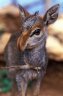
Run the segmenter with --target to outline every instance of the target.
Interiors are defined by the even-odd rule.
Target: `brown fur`
[[[20,32],[21,31],[21,26],[24,19],[23,15],[22,17],[20,12],[24,12],[25,17],[29,16],[29,13],[21,7],[19,4],[19,8],[16,8],[14,5],[7,6],[6,8],[0,9],[0,32],[2,32],[3,31],[4,33],[3,32],[1,37],[3,36],[4,33],[10,33],[10,34],[13,34],[14,32]],[[3,60],[3,53],[0,53],[0,60]],[[13,9],[15,13],[13,15],[12,8],[15,8]],[[16,11],[16,9],[19,10],[19,12]],[[1,43],[1,40],[0,40]],[[16,12],[15,11],[16,11]],[[19,14],[18,14],[19,13]],[[3,39],[2,39],[3,40]],[[4,52],[4,51],[3,51]]]

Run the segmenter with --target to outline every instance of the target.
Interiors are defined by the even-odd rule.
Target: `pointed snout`
[[[27,31],[23,32],[22,31],[21,37],[20,35],[17,41],[17,46],[20,51],[24,51],[26,49],[27,41],[29,37],[30,33],[30,31],[26,32]]]

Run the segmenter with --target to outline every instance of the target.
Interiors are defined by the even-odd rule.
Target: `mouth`
[[[30,49],[30,50],[35,48],[39,46],[38,44],[32,45],[31,46],[28,44],[27,43],[26,49]]]

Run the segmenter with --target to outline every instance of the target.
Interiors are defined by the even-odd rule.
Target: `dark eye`
[[[41,30],[42,29],[37,29],[29,36],[32,37],[34,35],[39,35]]]

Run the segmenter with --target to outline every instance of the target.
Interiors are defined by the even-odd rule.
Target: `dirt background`
[[[58,62],[50,60],[48,65],[47,72],[43,81],[41,85],[41,87],[40,96],[63,96],[63,62]],[[6,94],[2,94],[4,93],[1,94],[0,92],[0,96],[11,96],[11,92],[10,92]],[[31,94],[30,92],[29,96]],[[31,92],[32,92],[32,91],[31,90]],[[16,94],[16,96],[17,96],[17,95]]]

